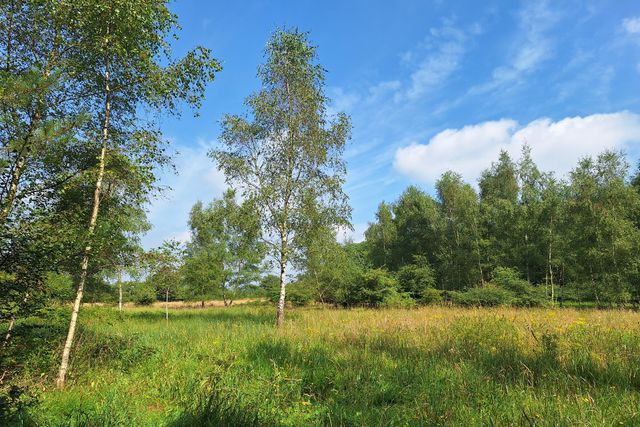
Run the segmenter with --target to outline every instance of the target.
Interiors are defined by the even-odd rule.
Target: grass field
[[[412,310],[362,310],[290,309],[284,330],[274,329],[274,311],[271,307],[243,306],[173,311],[167,324],[162,309],[129,308],[121,318],[112,307],[87,307],[81,315],[82,328],[74,355],[68,386],[63,392],[52,388],[58,354],[46,348],[60,346],[65,324],[61,318],[59,326],[23,325],[52,332],[31,343],[17,343],[34,346],[29,359],[25,361],[25,381],[38,390],[38,403],[29,410],[29,418],[38,425],[133,426],[263,425],[268,426],[342,425],[365,426],[413,425],[568,425],[640,425],[640,313],[621,311],[526,309],[466,309],[431,307]]]

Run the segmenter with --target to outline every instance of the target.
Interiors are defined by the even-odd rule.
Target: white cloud
[[[411,75],[408,89],[396,94],[395,100],[399,101],[404,99],[415,100],[435,89],[460,67],[460,62],[465,51],[464,44],[467,38],[464,32],[454,26],[450,21],[446,21],[441,28],[431,28],[429,37],[417,49],[404,53],[400,58],[405,62],[418,62],[417,68]],[[415,61],[420,56],[421,60]]]
[[[585,156],[598,154],[606,149],[619,149],[632,148],[634,144],[640,143],[640,115],[628,111],[608,114],[598,114],[582,117],[570,117],[555,122],[547,118],[538,119],[522,127],[516,121],[507,119],[486,122],[457,129],[448,129],[437,134],[426,144],[413,144],[396,150],[394,166],[398,171],[419,181],[434,183],[446,170],[453,170],[462,174],[465,179],[474,183],[482,171],[497,159],[500,150],[504,149],[516,159],[519,155],[522,144],[526,142],[532,147],[532,156],[542,170],[551,171],[564,175],[574,167],[579,159]]]
[[[638,17],[633,17],[627,18],[622,21],[622,26],[625,31],[630,34],[640,34],[640,16]]]
[[[149,220],[153,225],[153,229],[142,239],[144,247],[158,247],[165,239],[175,239],[181,241],[188,241],[188,231],[185,231],[190,209],[196,201],[200,200],[206,203],[221,195],[226,187],[223,174],[206,154],[213,147],[213,143],[199,141],[195,147],[177,146],[173,156],[173,160],[178,174],[168,171],[160,176],[160,183],[171,188],[164,194],[150,203],[148,216]]]
[[[360,97],[357,93],[345,91],[342,87],[333,87],[328,90],[331,103],[327,111],[328,116],[333,116],[338,113],[343,112],[349,113],[357,104],[360,100]]]
[[[367,102],[374,102],[378,101],[384,97],[398,90],[401,86],[401,82],[397,80],[393,80],[387,81],[380,82],[368,88],[368,93]]]
[[[339,227],[337,231],[337,240],[342,243],[350,241],[357,243],[364,241],[364,233],[368,227],[368,223],[358,223],[353,225],[353,230],[348,229],[343,227]]]
[[[168,239],[169,240],[174,240],[182,243],[186,243],[191,241],[191,232],[188,230],[183,230],[183,231],[172,234]]]

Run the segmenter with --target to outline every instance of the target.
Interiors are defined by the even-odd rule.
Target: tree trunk
[[[169,290],[167,287],[165,297],[165,318],[168,323],[168,306],[169,294]]]
[[[118,272],[118,285],[119,299],[118,306],[119,312],[122,312],[122,303],[123,298],[122,281],[122,272],[120,269]]]
[[[25,163],[26,159],[26,155],[20,155],[16,163],[14,170],[12,174],[11,182],[9,190],[6,201],[0,213],[0,223],[3,223],[9,215],[16,195],[20,179]]]
[[[286,296],[286,275],[285,277],[286,270],[287,254],[288,244],[285,232],[283,231],[281,235],[280,266],[280,288],[279,299],[277,309],[277,313],[276,324],[278,328],[283,326],[284,322],[284,315]]]
[[[13,206],[15,200],[22,175],[31,147],[33,134],[39,123],[41,117],[39,112],[36,112],[31,119],[28,130],[21,148],[11,176],[11,181],[8,193],[0,214],[0,223],[3,223],[9,215]]]
[[[94,193],[93,202],[93,206],[88,227],[87,242],[81,263],[81,269],[75,302],[74,303],[67,337],[63,351],[61,363],[56,383],[57,388],[61,389],[64,387],[71,349],[73,344],[79,310],[81,305],[88,271],[89,260],[91,251],[91,242],[94,232],[98,216],[102,190],[102,185],[106,161],[107,150],[109,135],[109,125],[111,109],[111,101],[109,81],[109,62],[106,60],[105,83],[105,94],[104,117],[102,129],[102,146],[99,158],[99,168]]]
[[[17,318],[17,314],[15,313],[14,313],[11,318],[3,343],[2,347],[3,351],[7,346],[12,336],[13,332],[13,328],[15,327],[15,323]],[[27,292],[24,297],[22,301],[23,305],[28,301],[29,296],[29,292]]]

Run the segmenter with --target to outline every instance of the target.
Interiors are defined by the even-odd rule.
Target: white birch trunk
[[[168,304],[169,294],[169,290],[167,287],[165,295],[165,318],[168,323]]]
[[[109,134],[109,125],[111,109],[110,98],[109,73],[109,63],[107,60],[105,75],[105,101],[104,112],[105,114],[102,129],[102,146],[99,158],[99,167],[93,199],[93,206],[88,227],[88,231],[87,236],[88,242],[84,250],[83,257],[81,263],[81,269],[76,298],[74,302],[67,338],[63,350],[61,363],[56,383],[57,388],[61,389],[64,387],[72,345],[74,340],[78,314],[82,301],[88,270],[89,261],[91,250],[91,241],[95,228],[98,216],[99,210],[106,159]]]
[[[277,327],[282,327],[284,323],[285,308],[286,294],[286,270],[287,254],[288,244],[285,232],[283,231],[281,235],[280,268],[280,288],[279,299],[277,309],[277,316],[276,323]]]
[[[122,272],[119,268],[118,273],[118,291],[119,295],[118,308],[119,312],[122,312],[123,297],[122,282]]]

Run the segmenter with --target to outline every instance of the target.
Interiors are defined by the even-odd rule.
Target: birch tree
[[[169,321],[168,305],[169,299],[174,297],[182,281],[181,276],[181,269],[184,252],[183,246],[178,242],[174,240],[169,240],[164,242],[161,246],[148,252],[145,257],[151,274],[147,279],[155,288],[158,299],[164,299],[165,303],[165,320]]]
[[[70,4],[69,20],[74,26],[70,35],[76,43],[74,76],[86,95],[84,106],[90,113],[90,124],[83,132],[88,141],[98,141],[97,147],[94,185],[79,271],[77,291],[56,385],[61,389],[64,385],[80,307],[82,300],[92,252],[92,245],[105,189],[103,187],[112,162],[122,161],[127,177],[139,183],[137,196],[145,197],[153,188],[155,166],[166,161],[162,149],[162,138],[151,123],[144,122],[139,115],[140,109],[175,111],[178,102],[184,101],[194,106],[199,106],[206,85],[221,68],[208,49],[197,48],[178,61],[172,60],[166,37],[172,34],[177,25],[176,18],[168,9],[164,0],[133,2],[126,0],[80,0]]]
[[[300,254],[305,234],[316,227],[347,225],[350,214],[347,198],[342,189],[346,170],[342,153],[350,132],[349,118],[342,113],[333,118],[327,118],[327,99],[323,91],[325,71],[317,62],[316,48],[311,44],[306,33],[297,31],[277,30],[267,44],[265,52],[266,62],[257,71],[262,83],[262,88],[246,100],[251,117],[228,115],[222,121],[221,148],[210,153],[226,176],[227,182],[238,189],[244,198],[254,204],[261,217],[262,237],[267,245],[279,271],[279,296],[277,308],[276,324],[281,327],[284,321],[286,294],[286,277],[288,264]]]
[[[185,279],[194,296],[201,296],[204,305],[204,296],[221,293],[225,306],[231,305],[236,291],[258,279],[260,264],[264,256],[264,246],[259,238],[260,228],[254,206],[246,201],[241,204],[237,204],[235,191],[227,190],[220,199],[215,200],[204,208],[200,201],[192,207],[189,220],[192,239],[187,245],[185,265]]]

